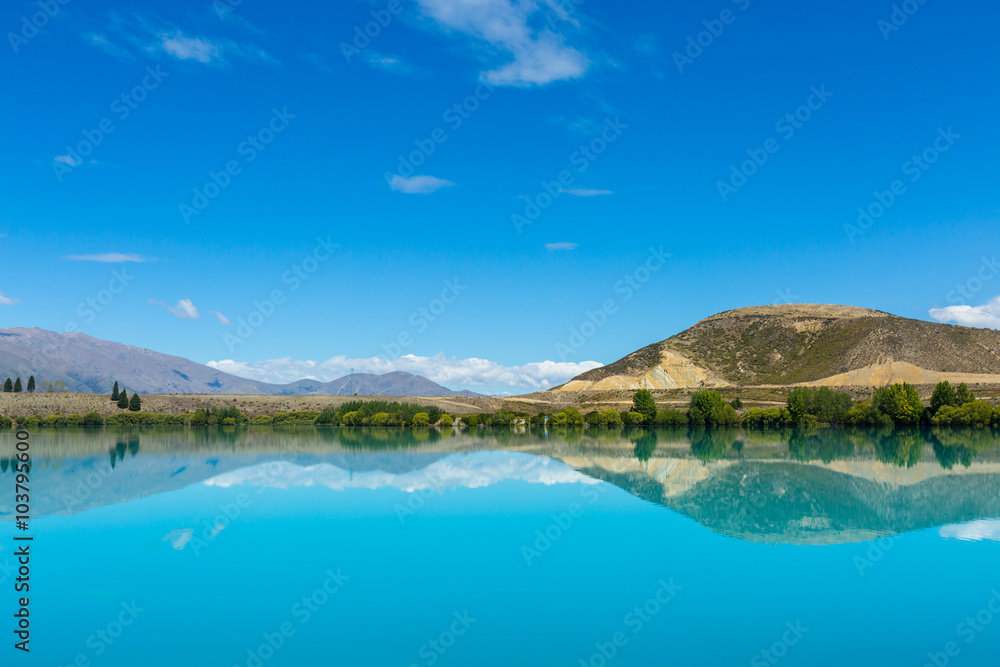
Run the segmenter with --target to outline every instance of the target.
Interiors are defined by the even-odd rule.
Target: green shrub
[[[340,419],[341,424],[345,426],[362,426],[365,416],[361,411],[351,411],[351,412],[344,413]]]
[[[104,425],[104,419],[99,413],[95,412],[90,412],[83,416],[82,420],[82,424],[86,426],[100,426]]]
[[[450,415],[446,414],[442,414],[439,420],[439,425],[443,427],[452,427],[454,424],[454,419]]]
[[[888,416],[895,425],[914,425],[919,424],[924,411],[923,407],[916,389],[907,383],[884,386],[875,390],[872,401],[872,408],[877,412]]]
[[[424,427],[429,426],[430,422],[429,416],[425,413],[416,413],[411,420],[410,425],[414,427]]]
[[[317,417],[314,423],[317,425],[338,425],[341,420],[335,408],[325,408]]]
[[[566,408],[555,415],[554,419],[552,421],[553,425],[560,426],[582,426],[585,422],[582,414],[576,408]]]
[[[312,425],[319,416],[321,412],[313,410],[301,410],[297,411],[279,412],[274,415],[273,422],[274,426],[285,425]]]
[[[269,426],[273,424],[273,418],[268,415],[257,415],[251,420],[251,424],[255,426]]]
[[[793,425],[794,421],[790,412],[787,408],[749,408],[743,418],[743,426],[752,427],[767,428],[780,427]]]
[[[688,421],[688,417],[682,411],[671,408],[661,410],[656,414],[655,424],[663,426],[678,426],[687,425]]]
[[[638,425],[642,425],[645,421],[645,416],[641,413],[634,411],[628,411],[625,415],[623,420],[624,424],[629,426]]]
[[[952,426],[986,427],[993,423],[994,407],[987,401],[973,401],[956,407],[949,405],[942,405],[931,419],[931,423],[935,425]]]
[[[9,417],[4,416],[0,416],[0,428],[5,428],[10,429],[13,424],[13,420]]]
[[[829,424],[843,424],[847,411],[854,405],[850,393],[835,391],[828,387],[799,387],[790,391],[787,400],[787,407],[796,424],[806,424],[813,421]],[[807,419],[811,415],[815,420]]]
[[[607,425],[610,426],[621,426],[623,422],[621,414],[617,411],[613,409],[609,409],[603,412],[605,416]]]
[[[603,412],[595,411],[591,411],[585,415],[585,420],[588,425],[593,426],[607,426],[607,417]]]
[[[469,427],[478,427],[480,423],[480,416],[475,413],[471,413],[461,416],[462,422],[466,424]]]
[[[739,424],[739,417],[734,408],[725,402],[718,392],[710,390],[700,390],[692,396],[689,413],[689,424],[699,426],[704,425],[709,426],[730,425]]]
[[[235,426],[236,422],[235,418],[231,417],[225,417],[227,418],[223,418],[222,422],[221,422],[223,426]]]

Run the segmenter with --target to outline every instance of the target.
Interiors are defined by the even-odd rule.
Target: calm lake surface
[[[791,431],[764,433],[646,429],[605,431],[440,433],[370,429],[173,429],[32,432],[31,655],[14,650],[14,479],[6,459],[0,473],[0,603],[4,618],[0,664],[129,666],[191,665],[558,666],[733,665],[972,666],[1000,664],[1000,452],[990,431]],[[4,434],[2,459],[13,453],[14,434]]]

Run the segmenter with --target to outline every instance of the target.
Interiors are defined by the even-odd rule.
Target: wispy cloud
[[[164,308],[170,312],[179,319],[198,319],[200,316],[197,309],[190,299],[179,299],[176,306],[172,307],[161,301],[150,299],[150,303]]]
[[[73,167],[78,166],[81,162],[68,155],[61,155],[53,158],[55,162],[66,164]]]
[[[173,549],[178,550],[183,550],[185,546],[189,543],[193,536],[193,529],[174,529],[161,539],[161,541],[168,542]]]
[[[135,61],[139,55],[156,58],[167,57],[177,60],[222,66],[232,60],[256,61],[272,64],[278,63],[267,51],[251,43],[234,41],[228,38],[197,35],[151,14],[134,12],[129,14],[114,11],[105,15],[99,30],[85,31],[82,35],[84,41],[112,56],[122,60]]]
[[[578,247],[578,244],[574,242],[555,242],[553,243],[546,243],[545,248],[550,251],[565,251],[572,250]]]
[[[214,43],[204,38],[194,37],[187,37],[179,30],[171,34],[160,35],[160,47],[167,53],[181,60],[194,60],[204,63],[208,63],[220,56],[221,48],[218,43]]]
[[[400,57],[395,55],[385,54],[368,50],[364,52],[364,62],[373,68],[399,75],[406,75],[415,73],[416,69],[411,65]]]
[[[0,305],[6,306],[10,306],[20,302],[19,300],[5,296],[5,294],[0,290]]]
[[[378,374],[401,371],[423,376],[450,389],[467,389],[500,393],[521,393],[529,391],[545,390],[563,383],[575,376],[602,365],[595,361],[573,362],[542,361],[515,366],[506,366],[490,360],[474,358],[460,359],[439,354],[429,357],[406,355],[390,360],[381,357],[357,358],[338,356],[321,362],[288,358],[251,362],[229,360],[209,361],[207,365],[240,377],[274,383],[287,383],[306,378],[327,382],[347,375],[352,368],[358,372]]]
[[[940,536],[947,539],[955,539],[965,541],[981,541],[986,540],[1000,542],[1000,520],[992,519],[982,519],[965,523],[945,525],[939,529]]]
[[[964,326],[995,329],[1000,329],[1000,296],[991,299],[985,304],[977,306],[962,305],[931,309],[928,313],[932,318],[941,322],[953,322]]]
[[[335,70],[326,60],[324,57],[317,53],[310,52],[300,54],[301,59],[316,66],[320,71],[326,74],[333,74]]]
[[[613,192],[609,190],[597,189],[573,188],[571,189],[564,189],[562,192],[569,195],[579,197],[589,197],[609,195],[613,194]]]
[[[536,29],[531,26],[544,22],[544,7],[534,2],[516,2],[512,0],[417,0],[424,14],[447,32],[456,32],[486,43],[512,60],[503,66],[482,73],[482,78],[496,85],[537,86],[561,80],[575,79],[583,76],[590,63],[587,55],[565,44],[565,36],[549,28]]]
[[[229,319],[219,311],[208,311],[212,314],[216,316],[219,321],[222,325],[227,326],[232,325]]]
[[[128,262],[141,263],[158,261],[154,258],[149,258],[134,254],[129,254],[110,252],[108,253],[81,255],[68,255],[64,257],[65,260],[76,261],[83,261],[105,263],[126,263]]]
[[[392,190],[408,194],[430,194],[442,188],[456,185],[452,182],[431,176],[424,175],[409,177],[409,178],[398,175],[394,175],[390,181],[390,186]]]

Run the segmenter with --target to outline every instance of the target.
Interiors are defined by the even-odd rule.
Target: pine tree
[[[13,391],[13,387],[12,380],[8,377],[5,382],[4,385],[4,389],[3,389],[5,393],[9,393]]]
[[[30,375],[27,384],[27,393],[34,393],[36,387],[35,384],[35,380],[33,375]]]
[[[112,402],[117,402],[119,398],[119,388],[117,380],[114,384],[110,399]]]
[[[13,387],[13,392],[16,393],[21,393],[22,391],[22,386],[21,377],[17,377]]]
[[[117,404],[118,407],[124,409],[129,407],[127,392],[123,388],[120,393],[119,398]]]
[[[129,410],[133,412],[137,412],[141,411],[141,400],[138,393],[134,393],[131,398],[129,405]]]

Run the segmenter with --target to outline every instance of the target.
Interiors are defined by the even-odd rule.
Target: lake
[[[210,665],[224,667],[339,665],[427,666],[853,665],[1000,665],[1000,451],[991,431],[781,431],[657,429],[468,432],[311,428],[275,429],[45,430],[31,433],[30,655],[14,650],[16,560],[14,474],[5,458],[0,475],[0,605],[5,620],[3,664],[107,666]],[[3,435],[4,457],[14,455],[14,433]]]

